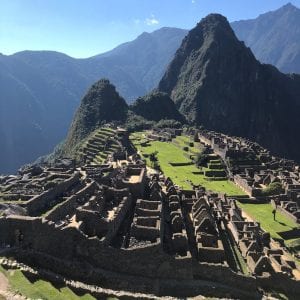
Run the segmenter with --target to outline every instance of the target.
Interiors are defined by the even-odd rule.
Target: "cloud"
[[[141,20],[139,19],[134,19],[133,22],[137,25],[141,23]]]
[[[191,1],[193,5],[194,4],[196,3],[196,0],[193,0]]]
[[[156,17],[152,14],[150,18],[146,18],[145,23],[146,24],[149,26],[151,26],[159,24],[159,20],[155,18]]]

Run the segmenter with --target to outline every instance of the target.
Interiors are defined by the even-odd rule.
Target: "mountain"
[[[263,14],[256,19],[239,21],[231,23],[231,25],[239,39],[243,41],[251,48],[257,59],[264,63],[273,64],[283,72],[286,73],[300,73],[300,9],[289,3],[277,10]]]
[[[129,103],[138,97],[144,95],[156,86],[164,73],[167,66],[172,59],[182,40],[187,33],[187,30],[175,28],[164,27],[151,33],[144,32],[135,40],[131,42],[123,44],[109,52],[87,59],[92,65],[97,64],[102,67],[102,69],[117,75],[121,71],[134,80],[140,89],[139,91],[130,90],[122,85],[119,81],[119,78],[114,79],[106,74],[102,74],[110,78],[122,95],[126,98]]]
[[[14,56],[6,56],[0,55],[0,122],[1,126],[0,135],[1,144],[0,151],[0,173],[4,172],[6,173],[14,171],[22,164],[31,161],[43,153],[52,151],[54,145],[64,138],[65,134],[65,130],[69,125],[74,110],[77,104],[75,97],[80,93],[74,89],[72,93],[66,89],[63,82],[67,80],[72,81],[74,76],[70,75],[63,79],[64,75],[60,77],[57,75],[57,82],[50,80],[41,72],[35,67],[30,65]],[[69,57],[57,53],[57,57],[65,60]],[[78,78],[78,82],[81,82],[81,78]],[[76,88],[82,84],[78,84]]]
[[[166,67],[171,60],[187,31],[175,28],[163,28],[151,33],[144,33],[133,41],[121,45],[109,52],[86,59],[75,59],[64,54],[50,51],[24,51],[8,56],[0,54],[0,138],[1,142],[0,153],[0,173],[11,173],[16,171],[19,166],[32,161],[38,157],[52,151],[54,146],[65,138],[69,124],[82,96],[91,84],[104,77],[109,79],[129,102],[145,94],[157,85]]]
[[[300,120],[298,116],[300,112],[300,75],[286,75],[280,72],[274,67],[270,65],[264,65],[257,61],[250,49],[245,46],[243,42],[238,40],[225,17],[217,14],[212,14],[205,18],[192,29],[185,38],[159,84],[158,90],[169,94],[179,109],[191,123],[202,125],[210,129],[253,139],[272,150],[276,154],[300,160],[300,142],[298,138],[297,128],[299,128]]]
[[[91,86],[87,93],[83,98],[79,107],[75,115],[65,143],[66,152],[71,152],[70,149],[73,149],[80,141],[86,137],[102,124],[114,121],[121,122],[125,122],[127,117],[128,106],[125,100],[117,93],[115,86],[110,83],[108,79],[102,79]]]
[[[164,119],[174,120],[182,122],[184,121],[184,117],[179,113],[174,103],[168,94],[157,91],[153,91],[147,95],[143,97],[139,97],[129,108],[137,115],[141,116],[147,120],[158,121]]]
[[[112,122],[123,126],[132,127],[140,126],[141,130],[145,125],[149,124],[154,125],[153,121],[158,122],[162,120],[167,120],[171,124],[175,124],[174,120],[180,122],[186,122],[184,118],[178,111],[172,99],[166,94],[154,90],[144,97],[140,97],[129,106],[124,99],[118,93],[115,86],[107,79],[101,79],[90,87],[88,91],[81,101],[80,105],[76,112],[65,142],[60,150],[58,155],[73,155],[82,141],[97,128],[106,123]]]
[[[73,115],[80,102],[80,100],[91,84],[102,78],[108,78],[129,103],[152,90],[159,82],[187,31],[175,28],[162,28],[151,33],[143,33],[135,40],[121,45],[108,52],[85,59],[75,59],[64,54],[50,51],[23,51],[10,56],[0,55],[0,138],[2,147],[0,147],[0,173],[13,173],[20,166],[52,151],[53,147],[64,139]],[[261,62],[274,64],[283,72],[300,72],[300,10],[291,4],[287,4],[278,10],[264,14],[253,20],[241,21],[230,23],[239,39],[245,41],[246,45],[251,48],[255,55]],[[190,94],[195,93],[196,86],[186,91]]]

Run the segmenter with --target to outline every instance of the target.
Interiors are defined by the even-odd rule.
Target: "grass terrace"
[[[274,221],[272,212],[274,208],[273,208],[271,204],[247,204],[239,203],[238,205],[242,208],[247,215],[260,223],[262,228],[266,231],[270,233],[272,238],[279,239],[283,239],[286,245],[291,248],[300,250],[300,232],[296,229],[300,229],[300,225],[295,222],[291,219],[284,215],[284,214],[277,210],[276,214],[276,218]],[[286,237],[286,235],[282,234],[281,233],[285,232],[289,232],[291,233],[289,237]]]
[[[202,147],[200,143],[195,143],[191,139],[189,136],[179,136],[171,142],[149,141],[147,140],[145,132],[138,132],[131,134],[130,139],[139,152],[146,160],[148,165],[151,166],[149,158],[149,154],[156,151],[158,152],[157,156],[160,167],[165,176],[170,177],[174,183],[184,189],[192,189],[192,184],[197,185],[201,185],[209,190],[225,193],[229,195],[246,195],[243,191],[232,182],[226,179],[220,178],[215,178],[217,180],[212,180],[213,178],[209,178],[204,175],[208,168],[204,168],[200,169],[196,167],[190,157],[202,151]],[[183,150],[183,147],[188,147],[188,151]],[[189,147],[190,142],[194,143],[193,146]]]
[[[80,151],[81,155],[85,157],[86,162],[96,165],[98,164],[102,164],[108,156],[118,150],[120,146],[114,139],[108,140],[115,136],[115,130],[106,127],[102,127],[102,128],[95,130],[85,141],[82,145]]]
[[[7,270],[0,266],[0,272],[4,274],[7,278],[9,283],[9,289],[18,293],[30,299],[57,300],[95,300],[96,298],[89,294],[79,295],[75,293],[69,288],[65,286],[55,286],[51,283],[42,279],[36,278],[27,277],[22,271],[18,270]],[[106,300],[112,300],[117,299],[112,297],[107,297]],[[1,294],[0,297],[1,300]]]

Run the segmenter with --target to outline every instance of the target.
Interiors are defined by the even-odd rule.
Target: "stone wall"
[[[107,233],[108,229],[108,225],[109,225],[107,221],[99,216],[99,214],[93,211],[79,208],[77,209],[76,210],[76,221],[80,223],[80,225],[79,229],[85,234],[90,237],[92,237],[96,236],[100,239],[102,240],[105,236]]]
[[[146,169],[144,168],[136,168],[128,167],[126,170],[126,179],[122,179],[122,187],[128,187],[131,193],[134,197],[143,197],[146,181]],[[129,180],[130,176],[134,176],[138,176],[138,178],[135,183]]]
[[[124,197],[118,207],[113,220],[110,221],[109,225],[109,229],[105,238],[105,241],[109,243],[116,234],[120,227],[125,217],[129,210],[132,206],[132,196],[129,194],[128,196]]]
[[[41,212],[46,207],[48,206],[50,201],[55,200],[64,192],[68,189],[73,185],[79,182],[80,175],[79,173],[75,173],[72,177],[60,183],[51,189],[42,193],[42,194],[36,196],[29,200],[26,205],[27,211],[30,216],[38,216]]]
[[[189,257],[182,257],[177,259],[164,253],[159,244],[153,244],[149,246],[132,249],[116,249],[106,245],[96,238],[88,238],[75,228],[66,228],[62,230],[58,228],[53,224],[44,221],[39,218],[10,216],[6,218],[0,218],[0,244],[9,244],[13,246],[21,246],[28,250],[33,251],[33,262],[38,263],[45,268],[85,281],[95,279],[101,282],[101,277],[93,277],[97,275],[83,267],[85,263],[92,264],[94,268],[100,268],[106,270],[107,276],[113,276],[109,271],[121,274],[148,278],[161,282],[168,280],[178,280],[182,282],[189,281],[191,289],[184,291],[184,295],[194,293],[193,287],[197,287],[197,280],[206,280],[221,284],[231,286],[233,292],[236,287],[242,287],[246,291],[255,291],[258,286],[277,288],[290,294],[300,296],[299,282],[275,274],[274,277],[260,278],[256,281],[254,277],[249,277],[235,273],[224,265],[200,263]],[[16,242],[16,234],[17,230],[22,230],[23,238],[21,242]],[[169,294],[169,290],[162,286],[159,294]],[[62,259],[60,264],[54,264],[54,257]],[[150,293],[155,290],[153,285],[147,288]],[[71,268],[69,261],[74,261],[75,268]],[[46,255],[50,255],[49,259],[45,259]],[[79,262],[83,268],[79,267]]]
[[[234,180],[235,184],[236,184],[249,195],[253,197],[261,196],[261,189],[260,189],[250,186],[249,185],[246,179],[242,177],[239,175],[234,175]]]
[[[46,219],[50,220],[54,222],[61,220],[65,218],[65,216],[72,214],[70,213],[75,213],[75,209],[79,204],[78,205],[78,200],[85,198],[89,195],[91,195],[95,190],[96,186],[95,182],[92,182],[79,191],[75,194],[71,196],[63,202],[58,205],[51,210],[46,216]]]

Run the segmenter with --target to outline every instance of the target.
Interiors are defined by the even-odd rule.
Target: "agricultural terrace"
[[[279,239],[284,239],[287,246],[293,249],[300,249],[300,225],[295,222],[291,219],[287,217],[279,211],[277,210],[275,219],[274,221],[272,212],[274,208],[273,208],[271,204],[246,204],[240,203],[238,204],[249,217],[255,220],[260,223],[262,228],[266,231],[270,233],[272,238]]]
[[[86,163],[90,163],[94,165],[101,164],[105,161],[106,158],[114,152],[118,150],[120,147],[115,138],[115,130],[107,127],[103,127],[96,130],[87,138],[85,140],[81,146],[79,153],[86,159]]]
[[[44,299],[71,300],[91,300],[95,298],[88,294],[80,296],[75,294],[70,288],[66,287],[62,287],[56,288],[54,285],[47,281],[40,279],[28,277],[21,271],[16,269],[12,270],[6,270],[0,266],[0,272],[4,274],[8,280],[9,287],[8,288],[13,294],[15,290],[16,291],[21,294],[21,295],[31,299]],[[0,297],[1,300],[1,294]]]
[[[225,193],[229,195],[246,195],[243,191],[232,182],[224,178],[209,178],[205,176],[205,173],[212,170],[204,167],[201,169],[197,168],[191,158],[201,152],[202,148],[201,144],[192,141],[190,137],[185,135],[181,136],[178,136],[170,142],[150,141],[146,138],[146,132],[136,132],[131,134],[130,138],[133,144],[141,155],[145,158],[148,166],[152,166],[149,157],[150,154],[157,151],[157,158],[161,170],[166,176],[171,178],[175,184],[179,186],[183,189],[192,189],[192,184],[202,186],[209,190]]]

